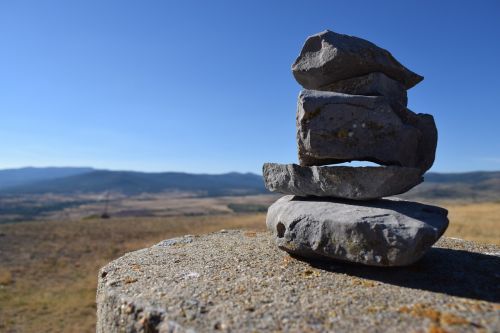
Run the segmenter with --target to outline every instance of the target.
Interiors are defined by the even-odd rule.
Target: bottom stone
[[[442,208],[409,201],[393,199],[383,199],[364,203],[333,199],[303,198],[289,195],[281,198],[269,207],[266,221],[267,227],[273,234],[278,246],[289,253],[308,258],[321,259],[329,258],[376,266],[403,266],[412,264],[421,258],[425,253],[440,237],[448,227],[447,210]]]

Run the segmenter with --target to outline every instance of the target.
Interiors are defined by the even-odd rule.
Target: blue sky
[[[140,1],[39,1],[8,1],[0,1],[0,168],[27,166],[92,166],[100,168],[154,171],[180,171],[218,173],[230,171],[259,172],[263,162],[270,161],[286,163],[297,162],[295,131],[296,98],[300,89],[289,70],[307,36],[328,29],[365,38],[389,50],[404,65],[425,77],[424,81],[409,91],[409,106],[413,111],[433,114],[440,133],[434,172],[456,172],[478,170],[500,170],[500,1]]]

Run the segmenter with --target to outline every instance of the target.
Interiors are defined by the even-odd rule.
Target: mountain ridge
[[[209,195],[252,194],[265,193],[262,177],[256,174],[231,172],[223,174],[194,174],[182,172],[156,172],[116,171],[91,169],[91,171],[73,175],[47,179],[10,187],[0,188],[0,194],[12,194],[10,195],[52,193],[59,194],[113,192],[119,192],[129,195],[144,193],[156,193],[166,191],[183,191],[204,192]]]
[[[96,169],[89,167],[21,167],[23,168],[0,169],[0,190],[6,188],[24,185],[30,183],[39,181],[59,178],[69,176],[80,174],[92,171]]]
[[[27,168],[0,170],[0,195],[46,194],[44,193],[64,194],[118,192],[129,195],[175,191],[198,192],[202,195],[210,196],[256,194],[267,193],[261,176],[250,172],[245,173],[233,172],[218,174],[175,172],[152,172],[104,170],[89,168],[66,168],[50,167],[48,168]],[[462,173],[443,173],[429,172],[424,175],[425,181],[421,184],[401,196],[408,199],[453,199],[496,200],[500,199],[500,171],[475,171]],[[12,184],[18,184],[13,186],[4,186],[10,182]],[[27,176],[19,181],[24,172]]]

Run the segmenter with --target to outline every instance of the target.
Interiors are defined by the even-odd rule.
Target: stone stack
[[[437,130],[432,115],[417,114],[407,109],[407,90],[422,81],[423,77],[409,70],[401,64],[387,51],[366,40],[326,30],[307,39],[299,56],[292,66],[293,77],[306,89],[299,94],[296,119],[299,165],[267,163],[262,167],[266,186],[270,191],[288,194],[270,206],[267,217],[267,227],[273,233],[279,248],[296,255],[314,259],[331,258],[378,266],[402,266],[415,262],[438,240],[448,226],[447,211],[443,208],[385,197],[403,193],[423,181],[423,174],[433,165],[437,141]],[[349,161],[368,161],[381,165],[375,167],[325,166]]]

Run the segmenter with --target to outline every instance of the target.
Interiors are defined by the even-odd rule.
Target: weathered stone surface
[[[401,64],[387,51],[366,40],[352,36],[340,34],[327,30],[312,36],[308,37],[298,57],[292,66],[292,71],[295,78],[305,89],[322,90],[326,86],[335,82],[368,74],[372,72],[381,72],[403,84],[407,90],[422,81],[423,77],[409,70]]]
[[[407,107],[407,93],[405,87],[399,82],[390,78],[384,74],[379,72],[378,72],[365,75],[336,82],[317,90],[330,91],[348,94],[371,96],[383,96],[395,104],[395,107]]]
[[[383,165],[393,165],[419,168],[423,173],[431,167],[434,161],[437,138],[437,131],[432,116],[424,114],[415,114],[407,109],[394,110],[385,97],[350,95],[332,92],[305,90],[299,94],[297,113],[297,134],[299,163],[304,166],[333,164],[357,160],[374,162]]]
[[[409,201],[393,199],[383,199],[365,203],[330,199],[301,198],[296,196],[288,195],[279,199],[269,208],[266,220],[267,227],[275,236],[277,246],[290,253],[304,257],[316,258],[321,257],[348,261],[376,266],[403,266],[412,264],[421,258],[445,231],[448,225],[447,210],[442,208]]]
[[[348,167],[344,166],[328,167],[315,166],[305,167],[294,164],[287,164],[265,163],[263,167],[263,172],[266,188],[273,192],[303,196],[322,196],[359,200],[370,200],[403,193],[422,182],[423,178],[419,169],[393,166],[387,167]]]
[[[97,300],[97,332],[278,332],[427,332],[432,325],[441,331],[466,332],[481,329],[487,332],[500,332],[498,271],[500,263],[500,247],[493,245],[480,244],[444,237],[414,266],[389,269],[336,262],[307,262],[295,259],[276,249],[273,238],[267,233],[228,231],[201,236],[189,236],[128,254],[106,265],[99,272]],[[421,315],[424,311],[441,316],[441,320]]]

